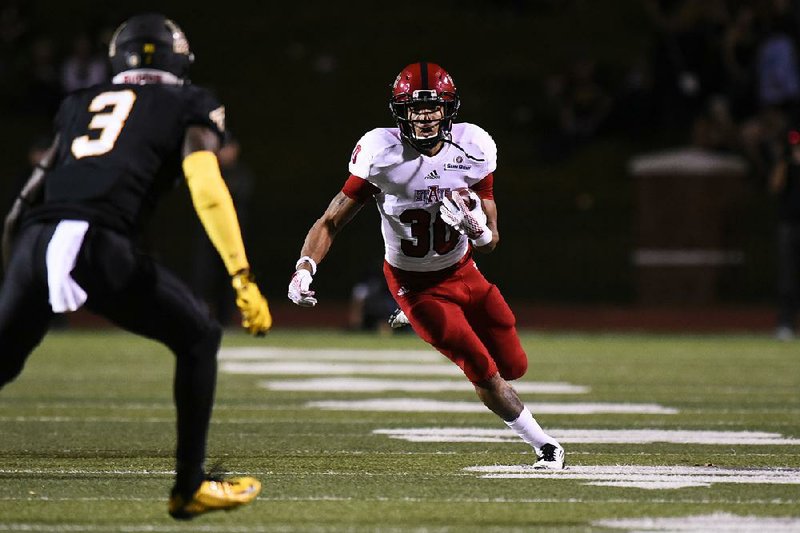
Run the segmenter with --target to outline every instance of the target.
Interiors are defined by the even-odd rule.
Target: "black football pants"
[[[177,277],[138,251],[128,237],[107,229],[89,227],[71,277],[88,293],[87,308],[129,331],[162,342],[176,354],[176,369],[174,377],[174,397],[177,409],[177,489],[185,493],[193,491],[202,479],[207,435],[213,402],[216,379],[216,357],[221,337],[221,327],[210,317],[206,308]],[[53,314],[49,304],[45,257],[48,244],[55,230],[55,222],[28,226],[17,239],[10,264],[0,291],[0,389],[19,375],[28,356],[46,334]]]

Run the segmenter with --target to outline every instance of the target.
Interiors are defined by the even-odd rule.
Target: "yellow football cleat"
[[[208,512],[219,510],[230,510],[253,501],[261,490],[261,484],[257,479],[250,477],[240,477],[226,480],[212,479],[205,479],[189,501],[177,494],[171,495],[168,505],[169,514],[176,519],[187,520]]]

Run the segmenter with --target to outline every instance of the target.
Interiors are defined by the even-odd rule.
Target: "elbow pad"
[[[189,154],[183,161],[183,169],[194,207],[203,226],[211,241],[221,257],[229,274],[232,275],[244,269],[249,268],[236,212],[228,189],[223,180],[215,154],[209,151],[200,151]]]

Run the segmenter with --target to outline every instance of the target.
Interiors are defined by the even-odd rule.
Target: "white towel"
[[[75,266],[77,255],[80,249],[89,226],[88,222],[75,220],[63,220],[58,225],[48,245],[46,253],[46,261],[50,306],[55,313],[62,313],[79,309],[87,299],[87,294],[75,281],[70,275]]]

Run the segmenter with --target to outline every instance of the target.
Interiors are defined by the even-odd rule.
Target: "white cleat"
[[[560,445],[548,443],[543,445],[540,450],[539,460],[533,465],[533,469],[544,470],[563,470],[565,462],[565,454],[564,450]]]

